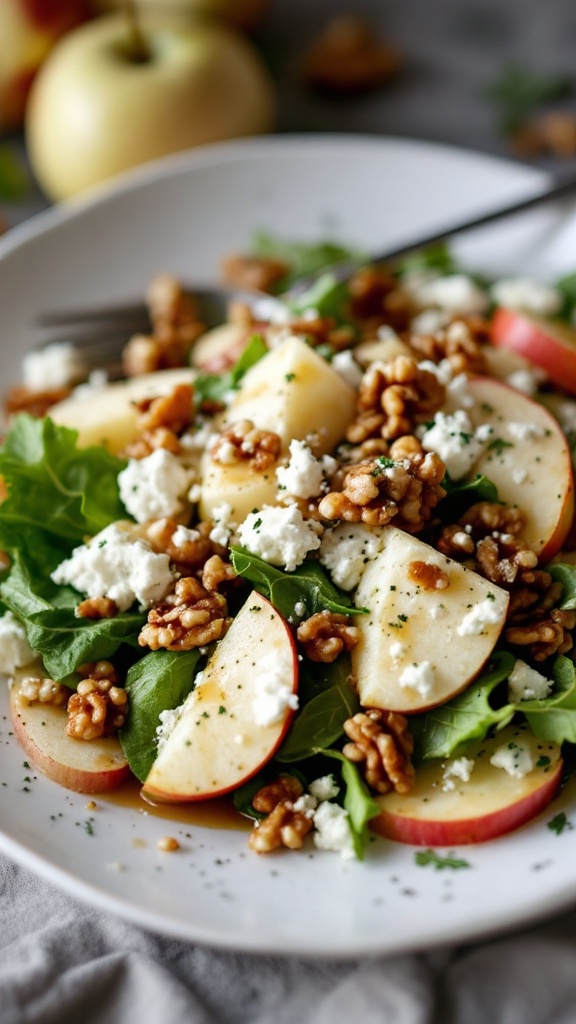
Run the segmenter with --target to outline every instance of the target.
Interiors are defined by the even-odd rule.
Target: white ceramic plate
[[[131,806],[98,798],[96,810],[87,810],[87,798],[62,790],[32,771],[13,737],[4,705],[0,737],[0,846],[6,854],[81,898],[152,929],[209,944],[270,953],[347,956],[400,951],[476,937],[553,912],[576,899],[576,828],[555,834],[546,823],[562,809],[576,825],[576,794],[566,790],[547,814],[512,835],[481,846],[460,848],[458,855],[470,865],[455,871],[416,866],[415,849],[375,839],[363,864],[342,861],[337,855],[310,851],[258,857],[247,850],[245,832],[158,819]],[[18,380],[20,354],[35,341],[33,322],[38,311],[141,295],[153,273],[166,269],[190,281],[216,280],[220,257],[247,246],[256,227],[297,239],[332,238],[376,250],[536,190],[545,178],[538,172],[472,153],[416,142],[367,137],[283,137],[220,145],[167,160],[124,179],[117,188],[96,193],[90,200],[44,213],[0,241],[0,374],[4,387]],[[457,248],[470,265],[476,269],[538,271],[548,278],[563,269],[575,270],[574,219],[557,208],[478,233]],[[165,834],[177,835],[182,848],[172,856],[156,850],[157,840]]]

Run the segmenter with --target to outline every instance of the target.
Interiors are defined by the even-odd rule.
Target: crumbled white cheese
[[[355,853],[348,812],[338,804],[328,801],[323,801],[318,807],[314,815],[314,826],[313,839],[315,846],[319,849],[340,852],[343,858],[350,859],[355,858]]]
[[[223,503],[214,508],[212,513],[213,527],[208,537],[215,543],[225,547],[230,543],[233,534],[238,526],[232,518],[233,512],[232,506],[227,503]]]
[[[7,675],[13,674],[16,669],[30,664],[35,658],[36,654],[28,642],[26,632],[22,623],[9,609],[0,619],[0,673]]]
[[[70,342],[63,342],[48,343],[44,348],[29,352],[24,357],[22,362],[23,385],[33,391],[68,387],[76,383],[85,376],[86,368],[79,355],[77,347]]]
[[[554,405],[553,412],[564,432],[568,434],[576,433],[576,401],[565,399]]]
[[[536,670],[527,665],[524,661],[517,659],[508,680],[508,698],[510,702],[515,703],[526,700],[539,700],[548,697],[553,685],[553,681],[548,679]]]
[[[517,277],[515,278],[505,278],[495,282],[491,288],[491,294],[494,302],[498,305],[543,316],[553,316],[560,311],[562,303],[562,296],[557,289],[541,282],[527,277]]]
[[[513,482],[519,485],[527,481],[529,475],[527,470],[522,467],[514,467],[511,474]]]
[[[403,688],[409,688],[414,690],[424,697],[428,697],[433,690],[435,682],[435,674],[433,665],[428,661],[423,661],[418,663],[414,663],[406,667],[401,674],[398,680],[399,685]]]
[[[402,657],[406,652],[406,645],[398,641],[395,641],[390,645],[389,652],[392,658],[396,660]]]
[[[115,524],[111,524],[85,544],[74,549],[71,556],[60,564],[50,576],[56,584],[72,586],[81,593],[91,598],[106,597],[115,601],[120,611],[126,610],[136,601],[145,608],[162,599],[175,581],[167,554],[155,553],[145,540],[132,537],[129,532]]]
[[[529,422],[519,422],[511,421],[507,424],[510,435],[517,440],[529,440],[540,439],[546,435],[546,430],[543,426]]]
[[[216,440],[218,436],[214,431],[213,425],[211,420],[200,417],[196,417],[192,425],[179,439],[182,448],[193,453],[199,453],[209,449]]]
[[[482,313],[488,305],[488,297],[485,291],[478,286],[471,277],[463,274],[454,274],[431,279],[408,282],[408,289],[414,302],[423,309],[430,307],[437,307],[451,314],[467,314]]]
[[[252,708],[256,724],[262,726],[272,725],[282,719],[287,709],[297,710],[298,706],[298,696],[292,690],[286,680],[291,678],[293,669],[292,665],[278,660],[278,655],[274,652],[270,652],[259,660],[255,685],[256,694],[252,703]]]
[[[309,794],[302,794],[293,804],[294,811],[302,813],[306,818],[313,819],[318,805],[318,801],[312,794],[308,793]]]
[[[425,309],[411,320],[410,328],[412,333],[423,336],[434,336],[449,322],[449,314],[445,311],[438,309]]]
[[[188,528],[180,524],[178,524],[171,537],[171,545],[177,548],[184,548],[188,543],[193,543],[200,539],[201,535],[197,529]]]
[[[359,523],[342,523],[325,531],[319,551],[319,560],[328,570],[335,584],[345,591],[354,589],[358,584],[368,562],[374,559],[382,549],[386,532],[385,528],[371,528]]]
[[[515,370],[505,378],[507,383],[512,387],[521,392],[529,396],[533,396],[537,393],[540,381],[537,375],[529,368]]]
[[[332,800],[339,794],[339,787],[336,783],[333,774],[328,774],[312,781],[309,785],[309,791],[314,798],[320,803]]]
[[[174,729],[181,715],[183,704],[174,709],[166,709],[160,712],[159,719],[160,723],[156,728],[156,739],[158,752],[162,749],[171,733]]]
[[[475,766],[474,760],[465,757],[461,757],[448,763],[443,772],[443,781],[442,790],[445,792],[453,791],[456,787],[455,779],[465,783],[470,780],[471,774]]]
[[[424,450],[433,451],[442,459],[450,476],[454,480],[461,479],[470,469],[485,449],[493,431],[491,426],[483,423],[475,429],[465,409],[458,409],[452,414],[437,412],[431,425],[419,427],[418,432]]]
[[[322,526],[314,520],[305,520],[296,505],[289,505],[285,507],[264,506],[261,510],[250,513],[238,529],[239,542],[253,554],[274,565],[282,566],[288,571],[293,571],[305,558],[308,552],[319,549]]]
[[[531,751],[525,744],[512,741],[497,748],[490,759],[490,763],[497,768],[501,768],[507,772],[510,776],[517,778],[522,778],[535,768],[535,762]]]
[[[121,500],[129,513],[137,522],[142,523],[155,518],[175,516],[184,508],[182,500],[189,488],[193,478],[193,472],[185,467],[176,455],[165,449],[159,448],[143,459],[130,459],[126,468],[119,473],[118,480]]]
[[[87,397],[91,397],[95,394],[102,391],[108,386],[109,380],[108,373],[102,369],[94,369],[90,374],[87,380],[74,388],[74,398],[82,400]]]
[[[279,466],[276,472],[276,476],[282,497],[307,499],[318,496],[322,490],[326,474],[334,473],[337,463],[331,456],[315,457],[308,444],[304,441],[293,439],[289,445],[290,459],[286,466]]]
[[[298,618],[303,618],[306,614],[307,611],[305,603],[301,601],[297,601],[294,606],[294,615]]]
[[[361,368],[355,359],[351,350],[345,350],[336,353],[332,359],[331,364],[332,368],[354,389],[357,389],[362,379],[363,373]]]
[[[501,619],[501,613],[495,601],[487,596],[484,600],[476,604],[464,617],[458,627],[457,632],[459,636],[475,635],[479,635],[483,633],[487,625],[499,623]]]

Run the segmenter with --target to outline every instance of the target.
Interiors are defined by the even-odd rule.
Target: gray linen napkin
[[[423,1024],[576,1024],[576,913],[570,913],[521,932],[464,947],[393,957],[338,961],[257,956],[212,949],[156,935],[79,903],[5,859],[0,857],[0,1024],[241,1024]]]

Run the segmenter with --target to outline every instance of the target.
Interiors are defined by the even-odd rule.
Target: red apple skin
[[[376,832],[399,842],[421,846],[454,846],[485,842],[517,829],[543,811],[553,798],[561,782],[563,766],[560,745],[536,738],[527,725],[511,723],[490,737],[469,744],[464,756],[471,762],[468,781],[449,774],[452,759],[433,759],[422,763],[417,769],[412,790],[406,794],[391,792],[377,799],[382,812],[369,823]],[[492,758],[504,748],[507,753],[515,747],[522,748],[534,766],[524,774],[516,776],[493,763]]]
[[[491,814],[477,818],[464,818],[458,821],[423,820],[403,817],[383,810],[379,816],[371,821],[370,826],[376,833],[398,842],[419,846],[450,846],[476,844],[493,839],[515,830],[532,819],[547,807],[557,792],[562,777],[562,762],[558,762],[553,771],[546,777],[546,781],[530,794],[517,802]]]
[[[546,371],[551,381],[573,394],[576,394],[576,331],[567,324],[502,307],[495,311],[491,324],[491,341],[493,345],[510,349],[518,353]]]
[[[295,710],[289,709],[275,739],[274,743],[267,748],[265,757],[239,778],[235,779],[233,783],[219,788],[213,788],[206,792],[188,793],[167,792],[149,781],[150,776],[146,779],[142,789],[142,794],[144,798],[153,802],[167,803],[198,802],[216,798],[231,793],[256,775],[275,754],[284,740],[290,728],[295,714]],[[257,601],[284,625],[291,649],[293,662],[293,693],[297,693],[299,678],[298,653],[292,633],[288,624],[269,601],[261,595],[254,592],[252,596],[246,603]]]
[[[105,739],[86,741],[73,739],[66,734],[67,713],[64,708],[46,704],[27,705],[20,702],[16,688],[12,687],[10,694],[10,707],[14,733],[30,760],[51,780],[68,789],[85,794],[101,794],[115,789],[131,777],[131,772],[118,740],[112,736]]]

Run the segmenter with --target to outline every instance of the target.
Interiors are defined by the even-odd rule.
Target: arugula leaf
[[[294,572],[288,573],[273,566],[241,547],[230,547],[230,555],[233,566],[237,574],[250,581],[256,590],[271,601],[274,606],[286,619],[293,618],[295,605],[300,602],[305,605],[305,615],[309,616],[324,609],[340,614],[351,615],[361,614],[365,610],[356,608],[348,595],[334,585],[320,563],[312,561],[302,563]]]
[[[547,570],[555,581],[560,582],[563,587],[562,600],[558,607],[564,610],[572,610],[576,609],[576,566],[568,563],[557,563],[547,566]]]
[[[324,748],[320,753],[327,757],[337,759],[340,763],[343,781],[345,785],[344,808],[348,811],[354,847],[358,859],[362,859],[368,839],[368,822],[378,815],[381,809],[379,803],[372,797],[355,764],[338,751]]]
[[[421,715],[415,716],[411,722],[411,730],[415,738],[416,756],[419,760],[450,757],[460,747],[470,740],[483,738],[493,726],[505,724],[512,716],[517,708],[513,705],[507,704],[499,708],[492,708],[490,697],[495,688],[509,676],[516,660],[513,655],[505,651],[497,651],[493,655],[488,669],[465,691],[449,702]]]
[[[26,563],[20,552],[15,552],[9,574],[0,585],[0,595],[4,604],[23,622],[29,643],[41,655],[47,673],[58,682],[67,678],[83,663],[111,658],[123,644],[137,645],[136,637],[147,617],[142,613],[133,611],[123,612],[109,619],[92,620],[76,617],[75,612],[79,594],[70,587],[58,587],[41,571],[34,576],[34,565],[29,559]]]
[[[290,269],[286,276],[277,284],[275,291],[281,292],[289,288],[295,280],[314,275],[326,268],[344,261],[352,261],[360,265],[367,260],[368,254],[331,241],[325,241],[317,243],[300,242],[281,239],[264,231],[259,231],[254,234],[251,244],[251,252],[258,257],[271,257],[283,261]]]
[[[120,499],[117,478],[125,463],[101,447],[78,449],[76,431],[56,425],[50,418],[38,419],[23,413],[16,417],[0,451],[0,473],[8,489],[8,496],[0,506],[0,547],[9,552],[24,549],[33,538],[30,529],[38,532],[38,541],[51,543],[54,537],[69,550],[90,535],[95,534],[115,520],[127,517]]]
[[[301,314],[310,309],[315,309],[321,316],[334,317],[339,322],[348,320],[349,290],[346,284],[340,283],[334,275],[328,273],[323,275],[306,290],[287,302],[288,308],[295,314]]]
[[[213,373],[199,373],[194,379],[194,390],[196,401],[200,404],[205,401],[224,402],[226,396],[230,391],[238,388],[245,373],[263,357],[268,352],[268,348],[262,336],[256,333],[251,338],[233,367],[226,373],[219,374]]]
[[[157,755],[157,728],[160,723],[159,714],[165,710],[173,710],[181,705],[193,687],[195,674],[201,655],[198,649],[188,651],[172,652],[165,650],[152,651],[130,668],[126,681],[130,711],[126,725],[119,731],[119,738],[131,770],[142,783],[147,776]]]
[[[576,743],[576,672],[573,662],[565,656],[558,656],[553,665],[554,690],[550,696],[540,700],[522,701],[516,708],[524,713],[533,732],[539,739],[560,744],[564,742]]]
[[[276,755],[276,759],[281,762],[292,762],[304,760],[317,754],[333,744],[343,735],[343,723],[360,709],[359,701],[350,684],[350,662],[348,657],[341,657],[329,667],[331,671],[329,677],[331,685],[315,695],[303,706],[296,716],[286,740]]]
[[[407,254],[396,266],[396,272],[400,275],[419,273],[423,271],[435,271],[444,276],[457,272],[458,266],[448,244],[444,242],[440,242]]]

